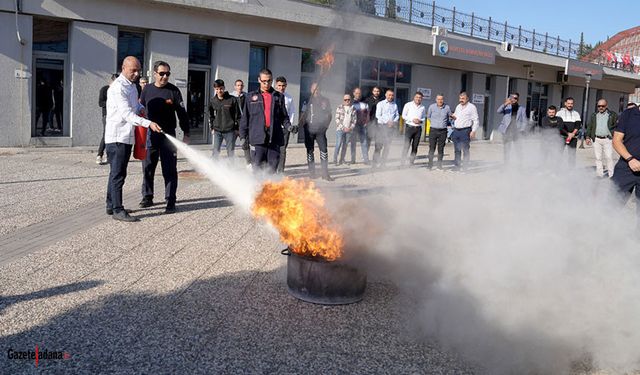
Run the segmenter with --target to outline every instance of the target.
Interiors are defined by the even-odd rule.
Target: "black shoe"
[[[321,178],[324,180],[331,182],[335,180],[335,179],[328,175],[325,175]]]
[[[176,208],[175,204],[167,204],[167,205],[164,212],[166,214],[172,214],[176,212]]]
[[[113,215],[114,213],[113,209],[109,208],[106,208],[106,214],[109,215]],[[128,213],[131,213],[132,211],[133,210],[126,209],[124,210]]]
[[[144,197],[140,202],[139,205],[140,208],[146,208],[151,207],[153,206],[153,202],[152,198],[148,197]]]
[[[136,222],[141,221],[136,217],[130,216],[128,212],[125,210],[117,212],[114,212],[113,217],[114,221],[115,220],[126,222]]]

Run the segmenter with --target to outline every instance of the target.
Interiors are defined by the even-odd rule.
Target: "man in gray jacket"
[[[509,161],[509,155],[513,145],[520,161],[522,161],[522,149],[518,146],[514,146],[518,139],[520,131],[526,127],[527,118],[526,117],[526,108],[519,104],[519,93],[513,93],[507,98],[503,104],[498,107],[497,113],[503,115],[498,130],[503,134],[504,154],[504,160],[506,165]]]

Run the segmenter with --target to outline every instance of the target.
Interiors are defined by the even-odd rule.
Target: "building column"
[[[215,39],[212,44],[213,57],[212,62],[214,79],[221,79],[225,81],[226,88],[233,92],[234,82],[238,79],[244,80],[245,85],[245,91],[248,87],[248,80],[257,80],[257,77],[249,77],[250,42],[247,42],[223,39]]]
[[[31,136],[32,109],[35,102],[32,98],[33,71],[32,64],[32,39],[33,21],[31,16],[18,15],[18,28],[25,44],[21,45],[18,41],[16,33],[16,22],[14,13],[0,13],[0,31],[3,41],[0,45],[0,66],[4,67],[0,71],[0,78],[5,86],[0,92],[0,103],[2,103],[2,111],[0,111],[0,147],[19,147],[29,145]]]
[[[153,74],[153,65],[155,61],[161,60],[167,62],[171,68],[170,82],[179,88],[184,102],[185,110],[187,99],[188,65],[189,51],[189,35],[185,34],[159,31],[151,30],[147,37],[147,42],[146,53],[148,57],[148,74],[150,83],[154,81]],[[178,124],[176,131],[176,138],[182,139],[183,133]]]
[[[486,75],[479,73],[468,73],[469,80],[468,89],[469,100],[473,102],[473,95],[476,94],[484,96],[486,95]],[[485,97],[484,104],[478,104],[474,103],[477,109],[479,120],[479,127],[476,133],[476,139],[484,139],[484,135],[483,128],[485,121],[489,121],[485,117],[485,107],[490,105],[489,100]],[[487,123],[487,129],[489,129],[489,123]]]
[[[547,97],[548,105],[555,105],[559,109],[562,105],[563,100],[562,95],[562,85],[558,84],[548,84],[548,92]],[[546,114],[546,109],[540,112],[544,117]]]
[[[268,52],[268,68],[272,71],[275,87],[275,78],[279,76],[284,76],[287,81],[287,87],[286,92],[290,94],[293,98],[296,110],[296,117],[293,125],[297,124],[299,119],[300,106],[299,102],[300,94],[301,68],[302,50],[299,48],[293,48],[278,46],[271,46]]]
[[[73,21],[70,26],[69,45],[70,78],[66,81],[71,82],[70,105],[69,116],[70,134],[73,146],[98,145],[102,137],[103,127],[101,119],[102,110],[98,105],[99,90],[110,82],[110,77],[116,70],[118,31],[117,26],[102,24]]]

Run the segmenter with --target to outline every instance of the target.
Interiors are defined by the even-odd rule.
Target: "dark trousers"
[[[97,155],[98,156],[102,157],[104,155],[105,145],[105,140],[106,120],[106,115],[103,115],[102,117],[103,131],[102,136],[98,150]]]
[[[322,171],[323,175],[328,176],[328,153],[326,133],[326,129],[312,132],[305,126],[305,145],[307,153],[307,160],[309,171],[311,176],[315,176],[315,168],[314,145],[316,142],[320,151],[320,156]]]
[[[503,155],[505,164],[510,163],[512,150],[514,150],[517,155],[517,160],[521,163],[523,159],[522,151],[522,147],[519,143],[519,131],[514,121],[511,122],[503,136]]]
[[[356,125],[354,130],[357,137],[352,137],[352,162],[355,162],[356,158],[355,157],[355,150],[356,142],[360,140],[362,156],[364,163],[369,163],[368,150],[369,152],[368,126],[362,125]]]
[[[630,195],[635,188],[637,220],[637,225],[640,230],[640,173],[632,171],[624,160],[619,160],[614,169],[614,173],[611,179],[617,186],[619,189],[623,205],[624,203],[625,205]]]
[[[161,135],[161,137],[155,137],[153,144],[147,143],[147,155],[142,164],[143,168],[143,176],[142,193],[143,197],[153,198],[154,194],[154,178],[156,167],[160,159],[162,171],[165,184],[165,199],[168,204],[175,204],[176,200],[176,194],[178,182],[177,163],[177,152],[174,146],[165,136]]]
[[[402,164],[404,164],[406,159],[406,154],[410,147],[411,148],[410,159],[410,164],[414,164],[422,131],[422,126],[411,126],[407,125],[405,128],[405,137],[401,156]]]
[[[276,146],[272,144],[261,144],[259,145],[255,145],[251,153],[252,167],[253,165],[254,173],[263,168],[265,168],[271,173],[275,173],[277,169],[280,157],[280,146]]]
[[[247,165],[252,164],[251,155],[250,145],[248,139],[244,139],[244,141],[242,145],[242,148],[244,155],[245,160]]]
[[[45,131],[46,131],[49,124],[49,120],[50,110],[48,110],[36,109],[35,120],[36,127],[39,119],[42,115],[42,126],[41,135],[45,135]]]
[[[278,174],[279,173],[283,173],[285,168],[286,158],[286,149],[287,149],[291,133],[286,129],[283,129],[284,133],[284,145],[280,147],[280,157],[277,169]]]
[[[374,167],[378,165],[378,164],[384,166],[386,162],[388,155],[391,142],[393,129],[385,125],[375,124],[375,146],[374,150],[373,159]]]
[[[429,143],[428,166],[431,169],[433,165],[433,159],[435,151],[437,145],[438,155],[438,168],[442,168],[442,164],[444,155],[444,148],[446,143],[447,137],[447,128],[440,129],[431,127],[429,134]]]
[[[110,143],[105,146],[110,167],[110,172],[108,182],[106,202],[106,209],[112,209],[116,213],[124,210],[122,199],[122,191],[127,174],[127,168],[133,145],[121,143]]]
[[[464,153],[463,158],[466,164],[470,159],[470,138],[471,128],[467,128],[462,130],[454,129],[451,138],[454,144],[454,163],[456,167],[462,167],[462,153]]]
[[[578,141],[577,136],[573,138],[572,138],[568,145],[565,143],[567,151],[567,158],[569,167],[575,167],[576,163],[577,141]]]
[[[234,156],[235,148],[235,142],[237,136],[235,130],[231,130],[226,132],[214,131],[213,136],[213,146],[212,157],[217,158],[220,152],[223,140],[225,142],[227,150],[227,155],[230,159]]]

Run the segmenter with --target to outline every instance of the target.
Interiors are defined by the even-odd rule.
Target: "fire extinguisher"
[[[142,126],[134,126],[134,132],[135,138],[133,154],[134,158],[138,160],[145,160],[147,152],[146,146],[147,140],[147,135],[148,129]],[[146,118],[146,114],[142,110],[141,116]]]

